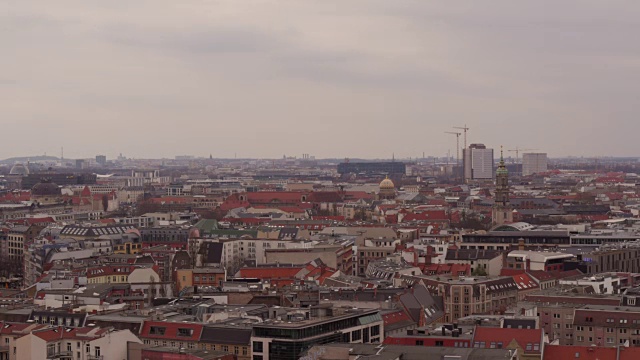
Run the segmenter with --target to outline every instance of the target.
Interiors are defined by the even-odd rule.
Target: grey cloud
[[[470,140],[496,147],[500,145],[534,147],[553,155],[580,154],[636,155],[634,134],[640,130],[635,114],[640,90],[640,47],[634,37],[640,28],[640,3],[628,1],[569,0],[561,2],[548,0],[432,1],[353,0],[244,2],[236,0],[196,1],[60,1],[56,7],[47,7],[36,1],[13,1],[8,12],[0,12],[0,42],[9,56],[0,57],[0,107],[20,134],[42,124],[57,123],[46,135],[78,147],[78,157],[103,152],[103,147],[80,135],[84,132],[104,127],[104,136],[115,140],[107,149],[135,156],[173,156],[176,152],[225,156],[238,152],[248,156],[278,156],[303,152],[321,156],[388,157],[391,148],[442,155],[456,143],[441,133],[454,124],[470,124]],[[8,139],[0,158],[29,153],[29,146],[19,139]],[[138,134],[152,128],[154,141],[138,145]],[[32,143],[48,144],[45,134],[34,134]],[[287,141],[262,142],[266,136]],[[200,131],[175,131],[177,126]]]

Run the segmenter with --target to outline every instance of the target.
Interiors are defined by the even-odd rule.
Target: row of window
[[[215,351],[217,350],[227,352],[232,352],[237,355],[248,355],[249,350],[248,347],[240,346],[235,346],[212,344],[201,343],[197,346],[201,350],[210,350]],[[188,343],[181,342],[161,340],[147,340],[149,339],[143,341],[144,344],[149,345],[168,347],[176,348],[181,348],[196,349],[196,342],[186,342]]]

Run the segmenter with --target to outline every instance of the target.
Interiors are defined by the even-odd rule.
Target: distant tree
[[[469,213],[464,210],[461,214],[460,224],[459,222],[458,226],[463,229],[482,230],[487,230],[487,226],[478,215],[474,213]]]
[[[153,300],[156,296],[157,291],[155,278],[151,275],[150,274],[148,289],[148,301],[149,305],[151,305],[153,301]]]
[[[102,201],[103,211],[107,212],[109,203],[108,199],[108,195],[104,194],[103,196],[102,194]]]
[[[191,268],[196,268],[198,264],[198,256],[203,254],[204,248],[201,242],[196,240],[197,239],[189,239],[188,247],[187,251],[189,255],[190,259],[190,264]]]

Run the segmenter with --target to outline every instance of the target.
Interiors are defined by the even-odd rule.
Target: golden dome
[[[379,186],[381,190],[395,190],[395,186],[393,182],[387,177],[381,182]]]

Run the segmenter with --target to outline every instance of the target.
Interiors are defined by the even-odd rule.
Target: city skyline
[[[131,3],[65,0],[55,7],[44,7],[36,2],[11,2],[0,15],[5,30],[0,35],[7,56],[1,59],[0,93],[5,129],[22,136],[5,137],[0,159],[30,153],[55,153],[63,145],[69,159],[102,153],[112,158],[120,152],[134,158],[172,157],[177,153],[210,154],[214,149],[217,157],[256,157],[277,158],[294,150],[324,158],[386,158],[393,150],[397,157],[455,154],[455,138],[444,134],[455,126],[469,125],[469,142],[480,142],[494,148],[538,148],[552,156],[638,156],[634,136],[640,128],[634,116],[638,84],[636,70],[640,63],[640,47],[629,37],[639,28],[640,3],[622,3],[527,1],[522,2],[494,1],[495,7],[468,1],[454,5],[432,2],[351,1],[242,3],[229,1],[207,2],[142,1]]]

